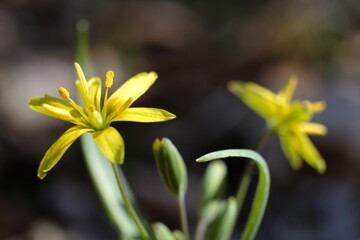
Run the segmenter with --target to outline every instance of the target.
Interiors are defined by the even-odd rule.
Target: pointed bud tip
[[[89,27],[89,22],[85,19],[80,19],[77,23],[76,28],[77,26],[77,31],[82,32],[88,31]]]
[[[317,167],[317,170],[319,174],[325,174],[326,170],[326,164],[322,163],[319,163]]]
[[[39,171],[37,175],[37,177],[41,180],[43,180],[46,176],[47,174],[43,171]]]

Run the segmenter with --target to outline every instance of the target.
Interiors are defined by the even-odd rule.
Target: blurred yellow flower
[[[64,87],[59,88],[59,94],[64,99],[61,99],[47,95],[43,97],[34,97],[29,99],[29,108],[40,113],[75,124],[75,125],[66,131],[47,151],[40,164],[38,171],[38,177],[42,179],[46,176],[47,172],[53,168],[61,158],[65,152],[76,139],[86,132],[92,133],[93,138],[101,151],[111,162],[118,164],[124,163],[124,140],[116,129],[110,126],[111,122],[122,121],[145,122],[158,122],[170,120],[176,118],[173,114],[161,109],[153,108],[134,107],[130,108],[131,104],[148,90],[157,78],[157,74],[154,72],[138,74],[127,81],[108,98],[108,91],[113,83],[114,72],[110,71],[106,72],[105,89],[105,94],[101,105],[101,93],[102,83],[100,78],[94,77],[87,81],[79,64],[75,63],[75,66],[79,79],[75,81],[76,86],[83,102],[83,106],[79,105],[72,100],[68,91]]]
[[[322,124],[311,122],[313,114],[322,112],[326,107],[325,102],[291,101],[292,96],[297,84],[297,78],[293,75],[289,80],[284,88],[277,94],[253,82],[248,82],[232,81],[228,83],[228,89],[237,96],[255,112],[259,115],[266,121],[268,129],[279,136],[280,141],[283,152],[294,169],[299,169],[302,165],[302,159],[315,169],[320,173],[326,172],[326,163],[307,135],[325,135],[328,129]]]

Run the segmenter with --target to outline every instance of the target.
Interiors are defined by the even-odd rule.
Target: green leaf
[[[93,139],[91,134],[85,134],[80,139],[83,150],[85,161],[98,194],[113,225],[121,237],[121,239],[135,239],[139,237],[139,233],[134,223],[123,204],[123,201],[119,191],[116,191],[117,187],[117,184],[110,161],[101,153]]]
[[[254,239],[257,233],[265,211],[268,199],[270,187],[270,176],[269,172],[268,167],[264,159],[256,152],[252,150],[242,149],[231,149],[227,150],[223,150],[210,153],[205,155],[201,157],[196,160],[198,162],[204,162],[230,157],[239,157],[248,158],[254,161],[259,170],[259,179],[255,195],[250,213],[243,233],[240,239],[246,240],[250,240]]]

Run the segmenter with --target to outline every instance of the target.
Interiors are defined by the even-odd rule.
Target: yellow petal
[[[131,99],[131,104],[146,92],[152,85],[158,77],[155,72],[148,72],[150,73],[143,72],[131,78],[127,81],[117,90],[112,94],[108,100],[107,105],[108,109],[107,112],[109,113],[116,109],[125,102],[129,99]]]
[[[296,137],[296,141],[298,142],[298,148],[297,150],[302,157],[306,162],[320,173],[324,173],[326,169],[326,164],[324,160],[316,148],[306,134],[298,133],[297,133],[293,136]]]
[[[318,135],[323,136],[327,134],[327,127],[322,124],[310,122],[303,122],[301,123],[300,123],[298,127],[299,127],[300,131],[306,134],[313,135]]]
[[[55,141],[55,142],[48,150],[42,160],[38,169],[38,176],[41,180],[42,179],[46,176],[47,172],[51,170],[58,162],[66,151],[76,139],[86,132],[92,131],[91,129],[80,127],[82,126],[74,126],[69,129]]]
[[[88,97],[91,103],[92,104],[94,105],[96,110],[99,112],[101,112],[100,106],[101,98],[101,79],[97,77],[94,77],[90,79],[88,83]]]
[[[112,162],[118,164],[123,164],[124,160],[124,143],[123,139],[119,133],[115,128],[111,127],[107,127],[107,128],[101,131],[99,131],[93,132],[93,137],[97,145],[101,151],[104,155],[106,157]]]
[[[103,113],[102,111],[103,116],[106,115],[106,123],[104,124],[109,124],[114,121],[113,120],[113,119],[130,106],[132,102],[132,100],[131,98],[124,102],[125,103],[118,104],[118,107],[108,114],[109,113],[105,112],[105,108],[103,108]]]
[[[55,118],[73,123],[79,125],[84,125],[86,124],[81,115],[71,104],[64,100],[46,95],[43,98],[39,97],[34,97],[29,99],[29,108],[35,111]]]
[[[326,103],[323,101],[313,102],[305,101],[305,106],[306,104],[307,110],[311,113],[319,113],[325,110],[326,106]]]
[[[75,67],[79,78],[79,80],[76,80],[75,83],[81,98],[86,106],[87,106],[91,105],[90,98],[89,100],[88,93],[88,83],[82,70],[81,66],[77,63],[75,63]]]
[[[80,65],[79,64],[75,62],[75,68],[77,72],[79,79],[80,82],[85,93],[87,93],[88,87],[87,81],[84,74],[82,69]]]
[[[158,122],[167,121],[175,118],[177,117],[173,114],[167,111],[161,109],[153,108],[149,108],[137,107],[135,108],[128,108],[123,111],[115,117],[114,117],[112,121],[122,121],[143,122]]]
[[[296,76],[291,76],[288,81],[285,87],[279,92],[278,97],[279,100],[284,103],[289,103],[291,99],[296,88],[297,84],[298,81]]]
[[[283,134],[279,134],[279,137],[282,150],[285,156],[288,160],[290,164],[293,169],[300,169],[302,166],[302,160],[300,156],[296,150],[294,146],[295,146],[294,139],[287,133]]]
[[[264,88],[257,84],[252,82],[245,83],[234,81],[228,82],[228,89],[237,96],[254,111],[259,115],[265,119],[272,117],[275,112],[276,108],[275,102],[276,98],[276,95],[268,89]]]

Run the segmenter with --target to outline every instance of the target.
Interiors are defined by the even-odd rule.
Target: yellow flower
[[[47,151],[40,164],[38,171],[38,177],[42,179],[46,176],[47,172],[53,168],[61,158],[65,152],[75,140],[83,134],[87,132],[91,133],[97,145],[103,154],[113,163],[120,164],[124,163],[124,140],[116,129],[110,126],[111,122],[122,121],[145,122],[158,122],[170,120],[176,118],[173,114],[161,109],[154,108],[134,107],[130,108],[131,104],[147,91],[157,78],[157,74],[154,72],[138,74],[127,81],[108,98],[108,91],[113,83],[114,72],[110,71],[106,72],[105,89],[105,95],[101,104],[101,93],[102,83],[99,77],[94,77],[87,81],[79,64],[75,63],[75,66],[79,79],[75,81],[76,86],[83,102],[83,106],[79,105],[72,100],[68,91],[62,87],[59,88],[59,94],[64,99],[61,99],[47,95],[43,97],[34,97],[29,99],[29,108],[40,113],[75,124],[75,125],[66,131]]]
[[[297,78],[292,76],[284,88],[277,94],[252,82],[247,82],[231,81],[228,85],[229,90],[236,95],[255,112],[259,115],[266,121],[268,129],[279,136],[281,146],[284,154],[287,158],[294,169],[299,169],[302,165],[302,159],[322,174],[326,169],[326,163],[307,135],[325,135],[327,131],[326,127],[322,124],[311,122],[313,114],[321,112],[326,108],[325,102],[291,101],[292,96],[297,84]]]

